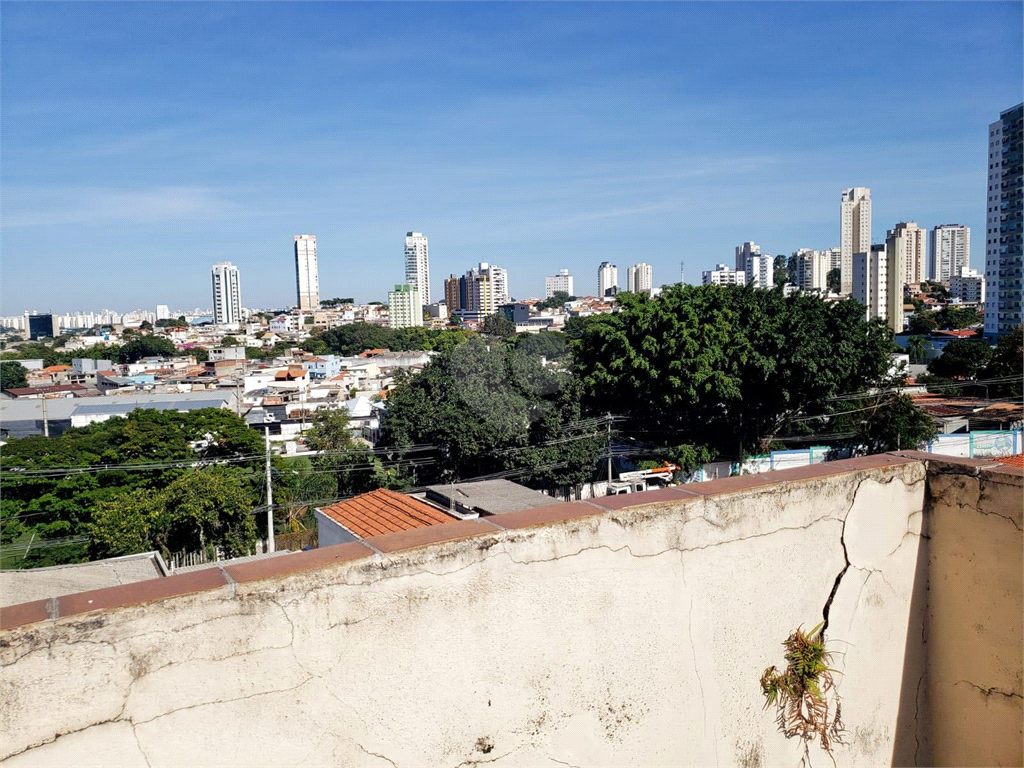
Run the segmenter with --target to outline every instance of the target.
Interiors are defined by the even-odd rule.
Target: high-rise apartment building
[[[156,309],[155,316],[157,321],[170,319],[170,310],[168,305],[161,305],[156,305]]]
[[[638,293],[645,292],[651,294],[653,287],[653,271],[651,265],[641,262],[630,266],[627,270],[627,290],[632,293]]]
[[[827,275],[831,268],[831,251],[820,252],[810,249],[800,249],[792,254],[795,264],[795,283],[802,291],[811,292],[818,292],[824,294],[828,292]]]
[[[904,268],[903,279],[905,284],[917,284],[927,279],[926,268],[926,248],[925,231],[914,222],[900,222],[892,229],[887,232],[886,245],[886,252],[892,265],[894,257],[900,260]]]
[[[294,250],[296,269],[297,299],[297,309],[302,310],[316,310],[320,308],[317,253],[315,235],[294,235]]]
[[[407,284],[417,286],[419,298],[422,304],[430,304],[430,294],[428,238],[420,232],[408,232],[405,241],[405,280]]]
[[[870,188],[855,187],[843,190],[841,198],[841,250],[840,279],[841,293],[850,294],[853,289],[853,257],[855,253],[869,253],[871,248],[871,209]]]
[[[444,280],[445,300],[449,313],[453,313],[463,308],[465,291],[465,279],[453,274]]]
[[[842,252],[840,248],[831,248],[823,251],[821,253],[826,256],[828,264],[828,271],[835,269],[841,269],[842,258],[841,257]]]
[[[930,233],[930,248],[928,278],[940,282],[946,282],[959,275],[962,268],[970,267],[970,228],[959,224],[944,224],[935,226]]]
[[[965,303],[972,303],[985,304],[985,277],[976,270],[966,267],[961,267],[959,274],[953,276],[949,279],[950,293],[952,297],[959,299]]]
[[[774,286],[774,262],[770,254],[752,254],[747,256],[743,270],[746,276],[747,283],[757,288],[770,289]]]
[[[1022,229],[1024,225],[1024,185],[1022,181],[1022,136],[1024,132],[1024,103],[1001,113],[999,120],[989,126],[986,246],[986,298],[984,327],[986,335],[993,337],[1005,334],[1022,322],[1022,290],[1024,286],[1024,261],[1022,257]]]
[[[723,263],[719,263],[714,270],[702,271],[702,285],[746,285],[746,271],[730,269]]]
[[[241,299],[239,269],[229,262],[220,262],[213,265],[211,272],[213,299],[213,316],[215,324],[234,324],[242,321],[242,303]]]
[[[866,307],[865,316],[867,320],[878,319],[886,320],[889,316],[888,263],[885,246],[880,244],[872,246],[870,251],[855,254],[853,265],[853,284],[852,297]],[[898,314],[902,325],[902,310]],[[902,286],[899,294],[902,301]]]
[[[752,256],[758,256],[762,255],[760,246],[750,240],[735,248],[735,271],[746,271],[747,259]]]
[[[612,296],[619,290],[617,266],[608,262],[603,262],[599,265],[598,274],[598,297]]]
[[[563,292],[571,296],[575,295],[573,287],[573,277],[567,269],[560,269],[557,275],[545,277],[545,299],[550,298],[556,293]]]
[[[477,267],[470,270],[459,280],[461,316],[473,319],[479,319],[498,312],[500,307],[509,302],[508,289],[508,274],[506,269],[482,261]]]
[[[397,328],[419,327],[423,325],[423,306],[419,295],[417,286],[406,283],[397,285],[394,290],[388,293],[389,313],[389,328]]]

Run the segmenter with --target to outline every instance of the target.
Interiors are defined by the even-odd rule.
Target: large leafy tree
[[[2,533],[5,544],[21,536],[43,541],[67,537],[79,538],[93,535],[91,527],[99,517],[106,521],[105,530],[117,531],[120,525],[135,526],[137,518],[123,519],[133,507],[132,492],[151,499],[159,496],[195,463],[226,462],[217,470],[254,499],[264,480],[262,438],[235,415],[224,409],[206,409],[185,413],[139,409],[125,417],[67,431],[57,438],[36,436],[9,440],[0,459],[3,477]],[[55,562],[73,562],[85,558],[90,550],[89,543],[76,543]],[[109,541],[91,546],[93,554],[116,551]],[[225,485],[211,485],[207,490],[215,491]],[[127,500],[117,501],[127,493]]]
[[[977,378],[979,372],[988,365],[992,358],[993,352],[992,348],[985,342],[960,339],[956,339],[945,346],[941,355],[927,365],[931,373],[937,376],[948,379],[972,379]]]
[[[873,406],[861,413],[855,431],[856,437],[855,442],[860,450],[870,454],[899,450],[915,450],[934,438],[937,433],[937,428],[932,418],[914,404],[907,395],[901,393],[886,396]]]
[[[979,375],[984,379],[1004,379],[1004,381],[988,385],[987,394],[993,397],[1004,397],[1020,399],[1024,390],[1021,379],[1024,366],[1024,326],[1018,324],[1012,331],[999,339],[988,363]]]
[[[622,429],[639,441],[656,435],[665,443],[709,446],[724,456],[765,448],[795,414],[825,412],[831,396],[865,389],[882,378],[888,369],[893,334],[880,322],[865,322],[862,307],[854,301],[826,302],[817,297],[800,293],[785,297],[780,290],[768,291],[748,287],[672,286],[656,299],[643,295],[620,296],[622,312],[591,317],[573,342],[576,371],[582,382],[587,405],[591,410],[626,414]]]
[[[435,463],[414,469],[417,483],[465,479],[508,470],[521,470],[518,480],[541,487],[576,485],[593,478],[604,440],[590,425],[581,424],[581,400],[578,385],[570,372],[556,365],[542,365],[538,350],[501,343],[486,344],[478,339],[473,339],[437,356],[423,372],[401,383],[389,396],[387,416],[383,424],[381,446],[393,448],[395,457],[415,457],[408,451],[414,446],[433,446]]]
[[[27,369],[19,363],[14,361],[4,361],[0,366],[0,389],[5,390],[27,386]]]

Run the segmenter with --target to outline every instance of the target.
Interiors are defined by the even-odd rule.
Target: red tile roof
[[[1024,454],[1016,454],[1011,456],[997,457],[995,460],[999,463],[1011,467],[1024,468]]]
[[[356,536],[363,538],[415,529],[450,522],[454,519],[420,500],[386,489],[378,489],[320,509],[323,514],[340,524]]]

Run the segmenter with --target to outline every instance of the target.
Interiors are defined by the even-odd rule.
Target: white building
[[[744,271],[748,282],[757,288],[770,289],[774,286],[774,263],[770,254],[751,254],[746,257],[746,262],[744,266]]]
[[[157,321],[170,319],[171,315],[170,310],[168,305],[161,305],[156,305],[156,309],[155,316]]]
[[[702,272],[702,279],[703,285],[746,285],[746,273],[742,270],[736,270],[728,268],[723,262],[716,265],[716,269]]]
[[[608,262],[603,262],[599,265],[598,274],[598,297],[602,297],[613,295],[619,290],[617,266]]]
[[[914,222],[900,222],[892,229],[888,231],[886,242],[886,252],[892,265],[897,258],[902,264],[904,269],[903,278],[905,284],[914,284],[919,283],[927,279],[926,268],[926,248],[925,231]]]
[[[509,303],[507,270],[496,265],[492,265],[482,261],[477,267],[468,271],[464,278],[466,290],[466,301],[460,312],[464,317],[479,319],[498,312],[502,305]]]
[[[866,319],[888,319],[888,262],[884,245],[875,245],[869,252],[855,253],[853,265],[853,298],[866,307]],[[902,287],[900,287],[900,297],[902,303]],[[899,315],[902,322],[902,311]]]
[[[747,259],[753,256],[761,256],[761,249],[756,243],[749,241],[735,248],[735,267],[736,271],[746,271],[747,265]]]
[[[557,292],[563,292],[571,296],[575,295],[573,287],[573,277],[567,269],[560,269],[557,275],[545,277],[545,299],[550,298]]]
[[[1005,334],[1022,322],[1022,293],[1024,278],[1024,261],[1022,257],[1022,228],[1024,224],[1024,177],[1022,173],[1021,135],[1024,131],[1024,103],[1000,113],[1000,119],[989,126],[986,244],[985,274],[986,278],[985,334],[990,337]]]
[[[243,320],[239,270],[229,262],[220,262],[213,265],[211,272],[213,299],[213,320],[217,325],[238,323]]]
[[[270,320],[268,326],[269,331],[276,334],[283,333],[297,333],[300,327],[300,319],[298,315],[282,314]]]
[[[651,294],[653,287],[653,271],[651,265],[641,262],[630,266],[627,270],[627,290],[632,293],[638,293],[645,292]]]
[[[929,279],[945,283],[960,274],[961,269],[970,266],[970,228],[959,224],[935,225],[930,234]]]
[[[871,249],[871,209],[870,188],[855,187],[843,190],[841,198],[841,279],[841,293],[850,294],[853,288],[853,258],[855,253],[869,253]]]
[[[795,283],[802,291],[828,293],[827,275],[831,267],[831,251],[820,252],[810,249],[800,249],[792,254],[795,264]]]
[[[316,246],[316,236],[303,234],[294,236],[294,250],[296,270],[297,300],[297,306],[299,310],[318,310],[320,306],[317,251]]]
[[[406,283],[396,285],[394,291],[389,292],[388,296],[389,302],[389,327],[396,328],[419,327],[423,325],[423,315],[422,304],[417,286]]]
[[[821,252],[826,256],[828,263],[828,271],[835,269],[841,269],[842,258],[841,257],[842,252],[840,248],[830,248]]]
[[[977,271],[965,266],[960,268],[959,273],[949,278],[950,294],[954,297],[966,303],[984,303],[986,294],[985,287],[985,277]]]
[[[421,306],[430,303],[430,286],[429,269],[428,238],[420,232],[408,232],[405,241],[405,283],[417,287],[417,293]]]

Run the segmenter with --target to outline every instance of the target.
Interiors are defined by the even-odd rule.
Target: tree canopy
[[[824,412],[827,397],[863,390],[882,378],[888,369],[893,335],[880,321],[865,322],[862,307],[854,301],[827,302],[802,292],[785,297],[780,290],[768,291],[742,286],[669,286],[658,299],[642,295],[621,295],[622,312],[589,317],[573,344],[576,372],[582,383],[588,409],[627,414],[625,430],[635,431],[638,440],[657,433],[662,440],[708,446],[723,455],[736,455],[741,451],[762,450],[795,414]]]
[[[3,361],[0,365],[0,389],[5,390],[23,387],[27,387],[27,369],[19,363],[15,361]]]
[[[945,346],[941,355],[928,364],[929,373],[948,379],[974,379],[978,377],[979,372],[987,366],[993,357],[993,350],[988,344],[982,341],[955,339]]]
[[[305,350],[317,354],[333,353],[345,356],[355,355],[370,349],[389,349],[394,351],[431,350],[440,349],[463,341],[473,334],[466,329],[449,329],[433,330],[420,327],[396,329],[368,323],[353,323],[315,333],[300,346]]]

